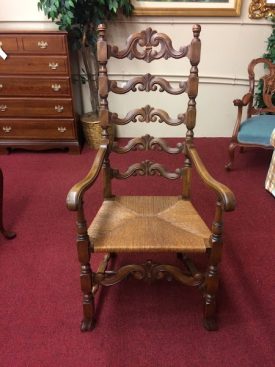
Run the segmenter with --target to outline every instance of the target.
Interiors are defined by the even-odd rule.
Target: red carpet
[[[79,268],[75,247],[74,214],[66,210],[65,199],[69,188],[87,172],[94,153],[85,148],[81,156],[73,156],[62,152],[48,153],[15,152],[9,155],[0,157],[0,164],[4,174],[4,220],[6,227],[17,232],[17,236],[12,242],[0,237],[0,365],[4,367],[38,367],[42,366],[91,367],[155,366],[176,367],[218,366],[243,367],[250,366],[275,367],[274,258],[275,232],[274,217],[275,200],[264,188],[264,182],[271,157],[271,151],[253,150],[237,156],[235,170],[229,173],[224,170],[224,165],[227,160],[228,139],[197,139],[197,146],[210,171],[233,190],[237,199],[236,211],[225,215],[225,243],[221,274],[221,290],[219,294],[219,331],[210,333],[203,329],[201,321],[201,302],[199,292],[176,283],[159,282],[151,285],[133,280],[129,280],[103,291],[97,301],[97,327],[93,333],[82,334],[79,330],[81,315],[81,295],[79,287]],[[157,178],[137,178],[138,186],[136,193],[152,194],[157,189],[159,193],[174,194],[180,192],[181,183]],[[215,203],[214,198],[194,175],[194,204],[203,215],[208,225],[212,221]],[[93,215],[101,200],[99,181],[86,199],[93,207],[86,212]],[[117,192],[134,193],[134,186],[126,188],[127,182],[116,182]],[[168,165],[171,156],[164,155],[162,161]],[[142,254],[135,256],[139,262],[144,261]],[[119,263],[131,254],[115,260]],[[170,256],[171,263],[177,261],[174,256]],[[100,258],[97,254],[94,263]]]

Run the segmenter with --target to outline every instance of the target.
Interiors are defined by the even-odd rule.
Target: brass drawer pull
[[[38,41],[38,44],[37,44],[39,48],[44,49],[46,49],[48,47],[48,43],[47,42],[42,40],[43,41]]]
[[[59,112],[57,113],[62,113],[64,109],[64,106],[58,105],[56,106],[55,107],[55,111]]]
[[[2,129],[4,132],[9,133],[12,129],[12,127],[10,126],[3,126]]]
[[[3,84],[0,84],[0,89],[4,88],[3,87]]]
[[[6,105],[0,105],[0,110],[1,112],[5,112],[7,110],[8,106]]]
[[[51,87],[53,91],[57,92],[61,89],[61,85],[59,84],[52,84],[52,86]]]
[[[58,63],[54,62],[50,62],[49,64],[49,68],[52,70],[56,70],[58,67],[59,66]]]
[[[65,131],[66,133],[67,128],[65,127],[59,127],[57,128],[58,132],[64,133]]]

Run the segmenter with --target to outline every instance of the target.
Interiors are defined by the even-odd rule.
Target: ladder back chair
[[[229,161],[225,167],[227,170],[231,170],[233,165],[236,147],[240,147],[242,151],[246,147],[256,148],[273,149],[273,147],[270,141],[272,132],[275,128],[275,65],[270,60],[263,58],[252,59],[248,66],[249,86],[249,91],[240,99],[233,100],[234,105],[238,108],[236,121],[229,147]],[[259,107],[258,108],[255,96],[256,79],[255,81],[255,67],[260,65],[265,67],[266,73],[259,78],[259,83],[262,83],[262,95],[261,97],[263,106]],[[243,118],[243,109],[246,108],[246,118]]]
[[[203,321],[206,330],[217,330],[215,309],[218,286],[218,265],[220,261],[222,249],[222,220],[223,212],[233,210],[235,205],[234,195],[229,189],[212,178],[202,162],[195,147],[193,139],[196,115],[196,99],[198,88],[198,67],[201,46],[199,37],[201,28],[198,24],[193,26],[193,38],[190,44],[175,50],[169,37],[150,28],[129,36],[124,49],[108,44],[106,38],[106,27],[102,23],[98,28],[97,54],[99,67],[99,85],[100,107],[99,118],[102,129],[102,141],[93,164],[87,176],[71,188],[67,198],[67,205],[69,209],[77,212],[77,242],[78,256],[81,266],[80,278],[83,295],[83,319],[81,323],[81,331],[91,330],[95,324],[95,307],[94,296],[100,286],[111,286],[130,276],[149,281],[161,279],[176,280],[183,284],[198,288],[202,292],[204,308]],[[106,65],[111,57],[119,59],[127,58],[131,60],[135,58],[149,63],[161,58],[188,58],[191,65],[190,73],[186,82],[180,82],[176,88],[163,78],[149,74],[132,78],[124,86],[109,78]],[[182,111],[176,118],[170,116],[164,110],[147,106],[132,110],[122,117],[108,109],[108,96],[110,92],[121,94],[136,90],[137,86],[140,91],[153,92],[164,91],[173,95],[187,93],[188,101],[186,112]],[[139,138],[130,139],[127,144],[110,143],[108,129],[109,125],[125,125],[131,121],[143,122],[162,122],[174,126],[185,124],[187,129],[185,142],[172,147],[163,138],[155,138],[147,134]],[[111,183],[113,179],[125,179],[136,175],[143,176],[159,175],[170,180],[183,178],[183,190],[176,196],[114,196]],[[126,171],[122,172],[111,167],[109,156],[114,153],[125,154],[133,150],[161,150],[172,155],[181,154],[185,157],[183,167],[169,173],[163,165],[147,160],[131,165]],[[193,164],[203,182],[216,193],[217,201],[213,203],[214,217],[212,229],[208,228],[190,201],[191,169]],[[142,264],[126,264],[116,270],[108,270],[108,263],[113,254],[122,253],[175,253],[182,261],[182,267],[169,264],[156,264],[151,259]],[[84,193],[92,187],[101,172],[103,176],[103,203],[89,227],[84,212]],[[207,257],[207,264],[202,272],[198,270],[187,254],[205,253]],[[98,253],[106,253],[97,271],[91,269],[91,254]]]

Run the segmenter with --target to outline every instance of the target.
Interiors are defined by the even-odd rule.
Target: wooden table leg
[[[11,239],[15,237],[16,235],[14,232],[8,231],[4,229],[3,222],[3,174],[1,168],[0,169],[0,231],[7,239]]]

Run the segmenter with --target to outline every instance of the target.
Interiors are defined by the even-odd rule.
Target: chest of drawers
[[[76,94],[73,99],[71,72],[71,67],[68,49],[66,32],[29,32],[0,32],[0,47],[7,55],[6,59],[0,58],[0,154],[16,148],[38,150],[58,148],[67,149],[72,153],[80,153],[80,148]]]

